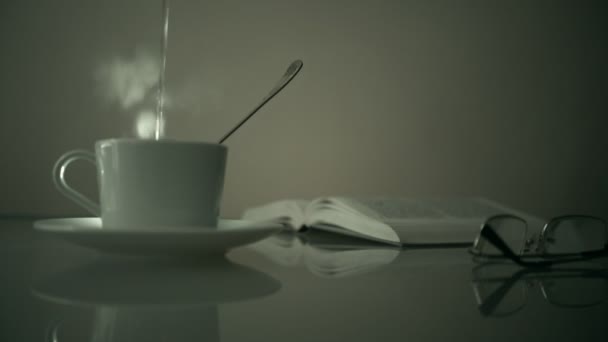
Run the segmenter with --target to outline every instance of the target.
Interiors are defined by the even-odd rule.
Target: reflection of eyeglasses
[[[470,250],[472,254],[489,258],[508,258],[522,266],[548,266],[554,264],[585,260],[605,254],[608,250],[608,234],[606,221],[597,217],[581,215],[566,215],[551,219],[543,228],[538,237],[534,236],[527,238],[528,228],[527,222],[523,219],[513,215],[503,214],[490,217],[484,223],[479,234]]]
[[[510,263],[488,263],[480,265],[473,269],[473,276],[472,285],[480,313],[485,316],[510,316],[523,308],[526,302],[529,289],[535,286],[539,287],[544,299],[553,305],[564,308],[583,308],[593,306],[604,302],[608,293],[608,270],[595,267],[565,268],[556,269],[550,268],[531,268],[514,270],[516,266]]]

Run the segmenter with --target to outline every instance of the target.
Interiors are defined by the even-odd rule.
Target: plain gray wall
[[[302,58],[305,67],[292,84],[228,141],[229,157],[222,215],[237,218],[245,207],[277,199],[335,194],[412,196],[482,195],[540,215],[580,212],[602,215],[608,213],[608,171],[605,154],[608,143],[606,112],[608,11],[604,1],[323,1],[319,0],[209,1],[172,1],[167,72],[168,84],[167,135],[174,138],[215,141],[263,97],[293,59]],[[51,183],[50,171],[56,158],[71,148],[89,148],[99,138],[133,136],[136,111],[151,104],[153,88],[141,104],[127,108],[105,96],[99,74],[109,65],[127,65],[142,58],[158,59],[161,18],[160,1],[3,0],[0,6],[0,97],[1,101],[0,140],[2,155],[0,173],[0,215],[85,215],[84,211],[59,195]],[[69,177],[89,193],[94,193],[95,179],[92,167],[76,166]]]

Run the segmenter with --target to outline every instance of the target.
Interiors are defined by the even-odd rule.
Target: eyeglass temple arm
[[[551,265],[551,262],[545,262],[541,261],[537,262],[527,262],[521,259],[504,241],[494,230],[489,224],[485,224],[481,231],[481,235],[488,241],[498,249],[507,257],[517,264],[521,266],[527,267],[529,266],[546,267]]]
[[[494,230],[489,224],[485,224],[481,231],[481,235],[488,241],[498,249],[506,256],[511,259],[518,264],[522,262],[522,261],[511,249],[504,241]]]

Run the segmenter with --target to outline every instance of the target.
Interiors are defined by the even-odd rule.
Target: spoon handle
[[[218,143],[221,144],[233,134],[237,130],[248,120],[261,108],[284,88],[297,74],[301,69],[304,63],[300,60],[296,60],[291,63],[282,77],[272,89],[254,109],[221,138]]]

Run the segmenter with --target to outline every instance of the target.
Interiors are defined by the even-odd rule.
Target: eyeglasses
[[[517,216],[506,214],[491,216],[483,223],[479,234],[470,250],[472,254],[487,258],[502,258],[506,257],[521,266],[549,266],[555,264],[585,260],[608,254],[608,231],[606,221],[598,217],[582,215],[567,215],[554,218],[545,224],[539,235],[528,237],[528,224],[524,219]]]
[[[608,271],[602,265],[580,264],[572,268],[518,268],[512,263],[486,263],[478,265],[473,270],[472,288],[478,305],[478,309],[483,316],[503,317],[515,314],[525,306],[530,290],[538,287],[544,299],[549,303],[557,307],[569,309],[591,307],[605,302],[608,292]]]

